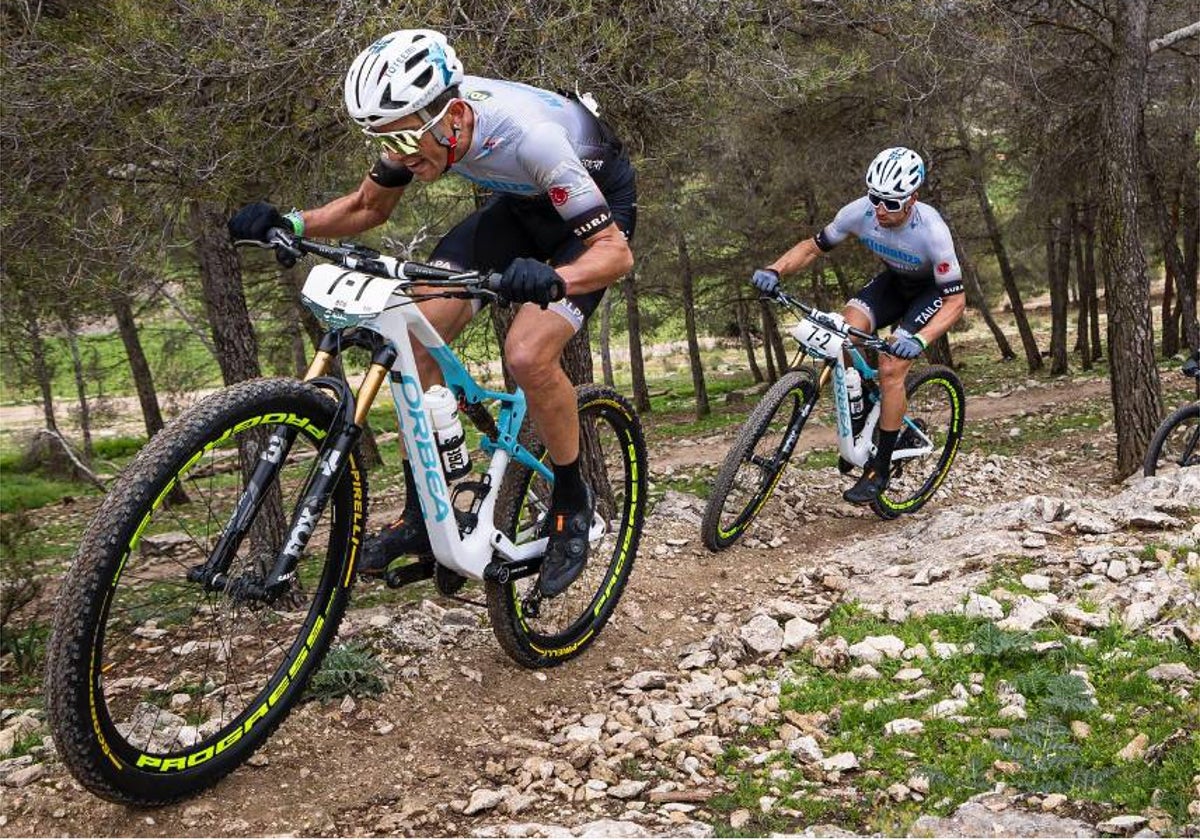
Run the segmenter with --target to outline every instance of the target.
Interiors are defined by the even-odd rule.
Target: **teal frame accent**
[[[448,345],[427,349],[442,371],[447,387],[459,398],[473,405],[492,399],[502,404],[498,421],[499,441],[483,435],[480,445],[482,450],[490,455],[498,449],[508,452],[516,461],[536,471],[549,481],[553,481],[553,471],[518,442],[518,437],[527,409],[526,400],[522,389],[518,388],[513,393],[486,390],[477,384]]]

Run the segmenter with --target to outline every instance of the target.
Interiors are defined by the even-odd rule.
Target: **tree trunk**
[[[113,292],[111,303],[130,368],[132,377],[139,401],[148,438],[152,438],[164,425],[151,370],[140,341],[140,337],[133,313],[131,299],[124,291]]]
[[[610,387],[615,387],[611,348],[611,313],[613,298],[613,293],[606,293],[602,301],[600,333],[602,372],[605,384]]]
[[[1117,440],[1117,476],[1128,476],[1141,465],[1148,444],[1164,411],[1154,352],[1146,260],[1138,227],[1138,173],[1142,164],[1139,152],[1148,50],[1147,34],[1148,0],[1128,0],[1115,6],[1114,51],[1103,118],[1103,179],[1105,212],[1100,217],[1101,256],[1105,269],[1111,384]]]
[[[1021,339],[1030,373],[1042,368],[1042,359],[1024,309],[1019,290],[1003,239],[999,224],[986,191],[983,162],[978,150],[972,145],[964,125],[959,124],[957,128],[960,143],[966,149],[971,173],[971,180],[999,267],[1006,292]]]
[[[763,318],[764,342],[768,356],[774,356],[774,367],[778,375],[771,378],[773,382],[775,378],[781,377],[788,369],[788,358],[772,305],[763,300],[760,304]]]
[[[834,274],[839,291],[839,293],[844,301],[848,301],[854,294],[854,290],[845,271],[838,261],[829,257],[830,266]]]
[[[1088,292],[1089,323],[1091,336],[1090,344],[1093,361],[1101,359],[1104,354],[1100,336],[1099,315],[1099,284],[1096,278],[1095,255],[1095,234],[1096,230],[1094,205],[1090,201],[1085,207],[1083,222],[1085,235],[1085,277],[1087,278]]]
[[[1069,206],[1069,218],[1071,233],[1071,245],[1075,261],[1075,271],[1078,289],[1077,304],[1077,337],[1075,349],[1080,355],[1082,368],[1089,371],[1092,367],[1089,330],[1090,297],[1094,296],[1094,287],[1089,287],[1089,283],[1094,283],[1094,278],[1090,278],[1085,272],[1079,208],[1075,202]]]
[[[652,410],[645,376],[640,327],[640,313],[637,302],[636,273],[632,270],[621,283],[626,305],[626,317],[630,358],[631,384],[635,406],[640,413],[648,413]]]
[[[747,357],[747,362],[754,383],[763,383],[763,373],[758,364],[744,300],[737,298],[735,304],[735,315],[740,342]]]
[[[762,346],[763,354],[767,359],[767,382],[774,384],[776,380],[783,374],[775,364],[775,355],[770,344],[769,334],[770,330],[770,311],[765,301],[759,301],[758,306],[758,315],[762,320]]]
[[[932,363],[953,368],[954,364],[950,345],[947,332],[940,337],[930,345],[927,351],[927,357]]]
[[[1166,284],[1163,303],[1163,353],[1169,357],[1179,351],[1178,343],[1180,326],[1186,334],[1186,323],[1190,311],[1192,322],[1196,320],[1196,301],[1193,290],[1184,280],[1184,256],[1180,248],[1177,235],[1178,225],[1172,223],[1166,200],[1161,189],[1158,175],[1147,151],[1145,155],[1145,170],[1149,201],[1161,239],[1166,273]],[[1174,285],[1181,322],[1177,323],[1169,304],[1169,291]],[[1141,140],[1144,150],[1145,138],[1143,134]]]
[[[1189,142],[1186,132],[1181,139],[1182,147],[1187,149],[1181,188],[1180,228],[1183,240],[1183,265],[1182,274],[1176,285],[1187,287],[1187,296],[1192,302],[1191,308],[1182,310],[1181,330],[1184,342],[1190,350],[1200,349],[1200,315],[1197,311],[1198,292],[1197,287],[1200,274],[1200,152],[1193,143]]]
[[[92,440],[90,425],[90,411],[87,394],[87,386],[79,347],[78,334],[74,321],[71,317],[65,315],[60,318],[66,334],[72,364],[73,378],[75,383],[80,410],[80,428],[83,441],[83,456],[86,463],[90,465],[94,458],[94,448]]]
[[[1008,361],[1015,358],[1015,354],[1003,331],[995,319],[990,309],[990,305],[980,283],[978,272],[973,259],[961,240],[955,237],[955,242],[958,253],[968,305],[979,311],[994,338],[1003,360]]]
[[[230,385],[260,375],[256,338],[246,304],[237,254],[230,241],[226,226],[226,215],[219,207],[207,202],[199,202],[192,205],[192,226],[197,235],[197,255],[199,259],[202,291],[218,361],[225,384]]]
[[[1067,238],[1060,219],[1048,218],[1047,223],[1047,256],[1051,309],[1051,361],[1050,374],[1062,375],[1067,373],[1067,313],[1069,305],[1068,278],[1070,253]]]
[[[43,415],[46,429],[56,433],[59,432],[55,417],[53,397],[52,371],[36,310],[26,301],[22,301],[22,307],[28,315],[25,330],[28,337],[34,376],[37,381],[42,398]]]
[[[693,270],[685,236],[678,228],[675,235],[680,270],[687,345],[694,393],[695,415],[698,420],[711,414],[697,333],[695,306]]]

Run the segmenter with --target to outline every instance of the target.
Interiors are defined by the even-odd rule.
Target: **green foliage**
[[[975,654],[987,660],[994,660],[1010,663],[1018,661],[1031,652],[1029,634],[1000,630],[992,622],[985,622],[976,627],[971,636],[971,640],[975,647]]]
[[[830,614],[828,632],[855,642],[867,635],[894,634],[910,645],[936,641],[975,645],[974,651],[943,660],[882,660],[879,680],[851,680],[844,673],[813,667],[804,656],[791,660],[781,689],[780,713],[828,713],[828,739],[821,745],[826,755],[848,750],[857,754],[861,768],[847,773],[843,785],[858,795],[834,809],[786,754],[776,753],[764,763],[749,764],[748,756],[763,752],[775,726],[770,722],[738,740],[717,765],[719,773],[733,784],[733,791],[708,803],[721,813],[745,807],[757,816],[757,797],[769,793],[810,818],[833,816],[842,827],[902,836],[918,813],[948,813],[969,796],[993,788],[1000,779],[1020,792],[1041,793],[1059,791],[1079,800],[1112,803],[1131,812],[1141,812],[1153,802],[1179,820],[1187,819],[1188,791],[1200,751],[1194,732],[1198,720],[1190,702],[1144,676],[1145,669],[1160,662],[1185,660],[1200,667],[1195,655],[1177,644],[1127,636],[1116,628],[1095,635],[1095,646],[1073,645],[1063,630],[1047,627],[1036,638],[1064,643],[1041,654],[1032,651],[1033,636],[986,629],[989,623],[954,615],[930,615],[891,625],[850,604],[842,604]],[[962,720],[926,717],[926,710],[958,685],[979,685],[983,693],[972,694]],[[885,789],[918,773],[929,777],[930,792],[922,805],[893,803]],[[1122,762],[1115,757],[1138,731],[1163,748],[1152,762]],[[1027,722],[1001,719],[998,686],[1002,680],[1026,697]],[[902,667],[919,667],[931,695],[911,695],[891,678]],[[908,736],[883,736],[884,724],[901,717],[922,719],[924,731]],[[1084,740],[1072,733],[1069,723],[1087,719],[1093,732]],[[801,825],[791,820],[772,824],[771,830],[793,832]]]
[[[339,645],[329,651],[320,669],[312,678],[308,687],[308,695],[323,701],[351,695],[358,697],[375,697],[386,691],[386,684],[383,678],[383,665],[367,647],[353,644],[349,645]]]
[[[7,514],[36,509],[61,500],[66,497],[74,497],[96,492],[90,485],[53,479],[44,478],[36,474],[24,473],[12,473],[5,471],[0,481],[0,513]]]

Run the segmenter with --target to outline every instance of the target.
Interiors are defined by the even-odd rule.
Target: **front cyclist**
[[[595,499],[580,472],[578,414],[574,389],[560,365],[561,353],[612,284],[633,267],[629,241],[636,219],[635,173],[619,140],[590,107],[579,100],[522,84],[464,75],[462,64],[442,34],[419,29],[391,32],[367,48],[353,62],[344,81],[345,104],[351,116],[381,148],[380,157],[355,191],[316,208],[283,214],[261,201],[242,208],[229,223],[233,238],[263,241],[272,226],[323,238],[354,235],[384,223],[412,181],[433,182],[451,171],[494,193],[484,206],[456,225],[435,247],[430,262],[448,268],[503,270],[503,297],[521,305],[508,331],[504,354],[508,369],[527,396],[529,412],[548,451],[554,473],[552,509],[547,519],[549,543],[539,582],[542,594],[553,597],[566,589],[584,569]],[[366,542],[360,567],[361,572],[380,575],[396,557],[430,551],[411,468],[404,460],[406,506],[401,517]],[[447,342],[456,337],[479,309],[479,302],[440,298],[421,302],[421,310]],[[423,387],[443,381],[437,364],[417,342],[415,348]],[[551,303],[558,285],[565,286],[566,298]]]
[[[867,195],[844,206],[829,225],[812,238],[802,240],[770,265],[754,272],[751,282],[763,293],[774,293],[782,275],[802,271],[851,234],[882,259],[885,268],[847,303],[842,315],[850,325],[869,332],[883,326],[898,325],[890,339],[893,355],[880,355],[881,405],[878,446],[872,462],[854,486],[843,494],[847,502],[868,504],[887,488],[892,455],[907,406],[905,379],[913,360],[960,319],[966,305],[960,269],[949,229],[936,210],[916,199],[926,172],[921,156],[905,147],[884,149],[871,163],[866,174]]]

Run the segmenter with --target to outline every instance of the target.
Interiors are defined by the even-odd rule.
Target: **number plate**
[[[331,327],[338,327],[354,325],[370,319],[384,311],[400,281],[351,271],[331,264],[321,264],[314,267],[308,276],[302,291],[302,300],[317,318]]]
[[[833,357],[840,349],[843,337],[827,328],[808,320],[803,320],[791,329],[792,336],[812,355],[818,358],[826,358]]]

